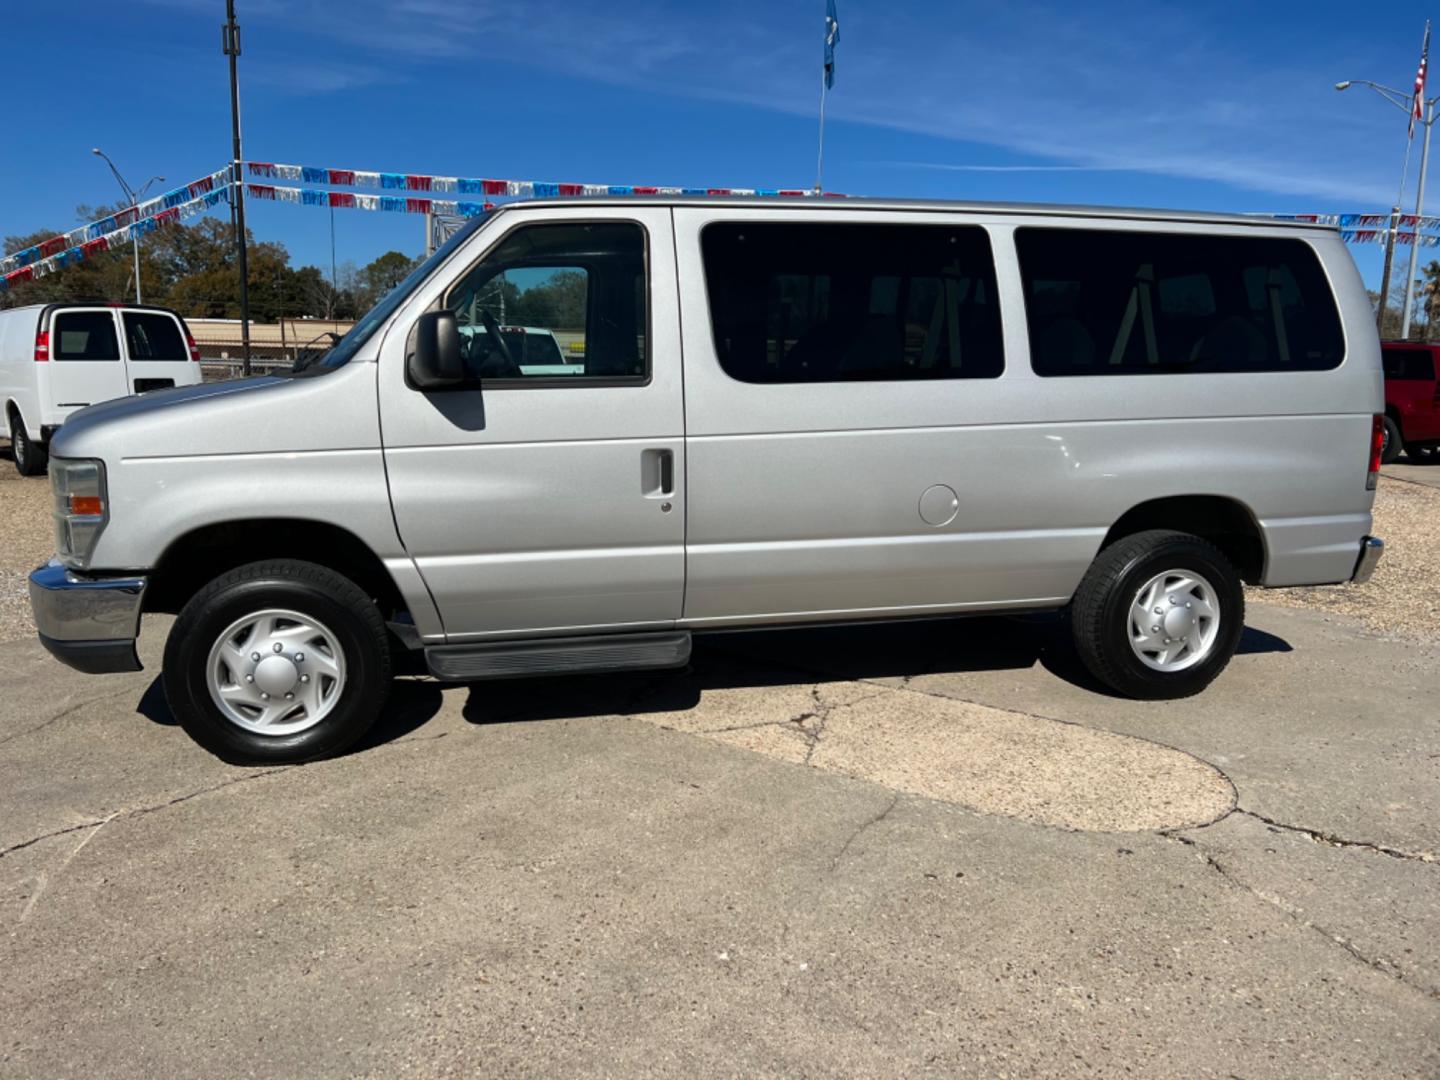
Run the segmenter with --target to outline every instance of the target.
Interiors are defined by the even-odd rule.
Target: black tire
[[[9,431],[14,461],[18,472],[24,477],[44,475],[48,469],[48,450],[44,445],[30,440],[19,414],[12,410],[9,417]]]
[[[1218,548],[1195,535],[1165,530],[1151,530],[1124,537],[1101,551],[1084,577],[1071,604],[1072,633],[1079,656],[1091,674],[1115,691],[1132,698],[1152,700],[1184,698],[1201,692],[1225,668],[1238,646],[1243,629],[1244,610],[1243,584],[1237,571]],[[1150,578],[1169,570],[1196,571],[1212,585],[1219,608],[1220,624],[1216,637],[1204,658],[1190,667],[1170,672],[1157,671],[1141,661],[1130,644],[1130,610],[1136,596]]]
[[[185,604],[166,642],[162,679],[168,703],[177,720],[197,743],[231,764],[294,764],[336,755],[351,746],[366,733],[380,713],[390,688],[391,660],[384,621],[372,600],[350,580],[316,564],[289,559],[250,563],[216,578]],[[250,731],[229,720],[210,697],[206,670],[212,646],[237,619],[268,608],[287,609],[317,620],[332,632],[344,654],[345,678],[338,699],[317,725],[290,735],[269,736]]]
[[[1382,464],[1389,464],[1394,462],[1400,455],[1403,445],[1402,435],[1399,427],[1393,418],[1387,415],[1383,418],[1384,440],[1382,445],[1381,458]]]

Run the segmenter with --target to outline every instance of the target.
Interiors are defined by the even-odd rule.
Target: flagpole
[[[817,162],[817,176],[814,193],[818,195],[823,192],[823,164],[824,142],[825,110],[827,87],[826,74],[822,67],[822,73],[819,118],[819,132]]]
[[[1384,321],[1388,308],[1395,252],[1397,245],[1406,184],[1408,177],[1408,165],[1413,145],[1414,124],[1413,117],[1407,132],[1407,139],[1398,196],[1390,215],[1379,302],[1377,306],[1377,328],[1383,340],[1385,332]],[[1407,295],[1413,287],[1413,282],[1406,282]],[[1428,26],[1427,22],[1427,46],[1428,42]]]

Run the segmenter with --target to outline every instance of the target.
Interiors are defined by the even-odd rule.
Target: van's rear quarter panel
[[[911,607],[999,607],[1067,602],[1112,524],[1131,508],[1150,499],[1189,494],[1219,495],[1238,500],[1259,519],[1269,553],[1267,585],[1343,580],[1353,569],[1360,539],[1370,528],[1369,500],[1364,488],[1369,416],[1283,417],[1110,421],[691,438],[688,459],[690,502],[686,619],[723,619],[815,611],[817,596],[830,598],[822,610],[849,613]],[[958,517],[946,527],[930,527],[919,516],[920,495],[932,484],[947,484],[958,494]],[[833,484],[818,479],[841,466],[844,480]]]

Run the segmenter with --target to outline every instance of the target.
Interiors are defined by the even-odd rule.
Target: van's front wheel
[[[1087,572],[1071,605],[1072,628],[1078,653],[1091,673],[1117,692],[1139,699],[1174,699],[1199,693],[1224,669],[1236,650],[1243,630],[1244,610],[1243,586],[1237,572],[1217,547],[1194,535],[1153,529],[1123,538],[1102,551]]]
[[[378,715],[389,688],[390,660],[384,623],[372,600],[351,581],[319,565],[292,559],[247,564],[214,580],[187,603],[173,627],[165,649],[163,684],[172,712],[192,738],[222,759],[237,764],[299,763],[340,753],[364,735]]]

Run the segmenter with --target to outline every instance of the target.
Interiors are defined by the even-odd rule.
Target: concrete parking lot
[[[1107,696],[1076,667],[1058,618],[982,619],[705,638],[686,673],[449,686],[403,681],[369,744],[342,759],[299,768],[233,769],[200,752],[173,724],[154,678],[167,619],[146,618],[143,673],[99,679],[68,672],[22,636],[0,649],[0,1076],[851,1074],[1434,1077],[1440,1068],[1440,649],[1426,633],[1376,633],[1351,612],[1254,603],[1240,656],[1207,694],[1179,703],[1136,703]]]

